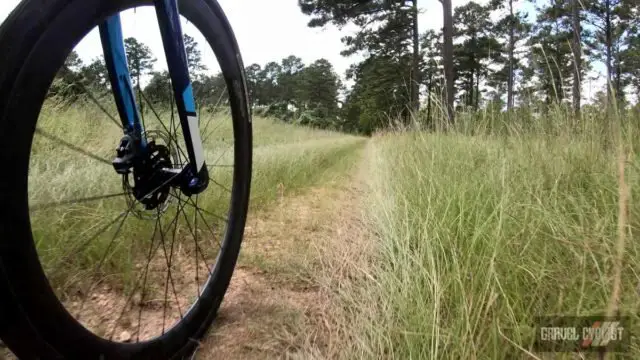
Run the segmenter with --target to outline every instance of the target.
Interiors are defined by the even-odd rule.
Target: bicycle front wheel
[[[123,128],[118,126],[117,110],[100,91],[110,91],[109,85],[80,71],[69,69],[71,50],[98,25],[115,14],[153,6],[152,0],[27,0],[19,5],[0,28],[0,46],[4,51],[0,73],[0,156],[5,170],[0,178],[0,201],[6,210],[0,224],[0,337],[20,359],[152,359],[181,358],[192,353],[214,319],[230,281],[240,249],[248,207],[251,177],[252,145],[251,119],[243,64],[233,32],[220,6],[213,0],[178,0],[180,16],[199,31],[214,55],[221,75],[200,80],[200,90],[194,89],[200,115],[199,128],[210,176],[209,188],[197,195],[183,194],[175,187],[154,193],[153,203],[142,202],[134,191],[139,177],[115,173],[112,162]],[[144,139],[158,148],[156,162],[177,169],[187,163],[181,131],[173,108],[171,82],[159,76],[146,85],[155,86],[153,95],[144,89],[135,95],[144,124]],[[61,97],[74,99],[69,104],[60,102]]]

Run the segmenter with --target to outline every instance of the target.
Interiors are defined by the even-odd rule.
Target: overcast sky
[[[245,65],[256,63],[263,65],[270,61],[278,61],[291,54],[298,56],[307,64],[324,57],[331,62],[342,77],[349,65],[360,60],[357,56],[346,58],[339,54],[345,48],[339,39],[344,36],[352,33],[353,27],[348,27],[340,31],[331,25],[323,29],[306,27],[310,18],[301,13],[296,0],[219,0],[232,26],[239,44]],[[124,37],[133,36],[149,46],[159,59],[156,68],[166,68],[161,41],[153,7],[138,8],[135,13],[131,9],[122,15]],[[439,0],[425,0],[421,1],[419,22],[420,32],[430,29],[438,29],[442,27],[442,10]],[[97,31],[93,31],[76,48],[81,57],[86,61],[101,55],[102,52]],[[218,71],[217,64],[211,50],[205,44],[204,40],[195,28],[183,21],[183,28],[186,33],[194,37],[202,46],[204,60],[212,72]],[[13,8],[18,4],[20,0],[0,0],[0,22],[4,20]],[[468,3],[470,0],[453,0],[454,7]],[[489,0],[477,0],[486,4]],[[530,9],[532,5],[520,5]],[[585,96],[589,96],[586,88]]]
[[[334,65],[338,73],[343,74],[350,64],[356,62],[358,58],[345,58],[339,54],[344,47],[340,41],[341,37],[350,33],[348,28],[341,31],[331,25],[323,29],[307,28],[309,18],[301,13],[296,0],[218,0],[232,25],[237,38],[245,64],[257,63],[262,65],[270,61],[277,61],[291,54],[298,56],[307,64],[319,58],[326,58]],[[135,15],[131,10],[123,14],[123,29],[125,37],[134,36],[151,47],[154,53],[162,56],[163,52],[154,12],[152,8],[137,9]],[[419,23],[421,32],[430,29],[442,28],[442,12],[440,3],[436,0],[424,0],[421,9]],[[81,56],[86,59],[101,55],[101,49],[97,34],[93,33],[84,40],[77,49]],[[18,4],[20,0],[0,0],[0,21],[4,20],[12,9]],[[205,43],[193,27],[186,25],[184,31],[195,37],[201,43]],[[469,2],[469,0],[453,0],[453,5],[458,6]],[[164,59],[156,65],[165,66]],[[487,0],[479,1],[486,4]]]

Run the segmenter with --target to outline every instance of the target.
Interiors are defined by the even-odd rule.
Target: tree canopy
[[[603,87],[597,101],[604,101],[604,108],[615,102],[619,108],[640,101],[640,3],[632,0],[546,0],[534,2],[535,11],[527,13],[515,10],[519,4],[530,0],[495,0],[482,4],[472,1],[452,9],[450,0],[442,0],[445,27],[418,34],[418,0],[298,0],[300,12],[309,17],[308,27],[355,25],[357,31],[343,36],[343,56],[359,54],[363,60],[355,63],[343,74],[338,74],[327,58],[306,61],[294,54],[260,64],[251,64],[245,68],[250,100],[255,113],[278,117],[286,121],[345,131],[369,133],[388,125],[390,119],[410,120],[414,114],[422,114],[428,123],[442,118],[453,122],[453,109],[468,111],[481,111],[490,107],[494,111],[513,111],[523,107],[535,107],[535,111],[543,112],[551,106],[571,107],[578,116],[583,105],[582,84],[591,69],[604,67],[609,86]],[[126,38],[125,43],[128,63],[134,84],[155,104],[166,105],[172,102],[171,83],[167,72],[156,68],[158,62],[148,46],[133,38]],[[96,58],[86,64],[73,52],[54,82],[51,94],[74,100],[87,88],[109,90],[104,59]],[[224,76],[210,72],[210,64],[205,64],[198,44],[192,36],[184,35],[187,57],[198,106],[226,105],[227,97]],[[343,85],[343,78],[354,84],[348,88]]]

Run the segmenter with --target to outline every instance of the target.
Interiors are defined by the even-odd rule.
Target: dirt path
[[[280,197],[279,204],[269,210],[252,214],[247,225],[240,264],[236,270],[229,289],[220,310],[218,319],[197,355],[197,359],[252,359],[281,358],[308,359],[331,358],[341,340],[339,332],[335,328],[334,310],[332,306],[332,285],[337,279],[329,277],[345,275],[339,268],[347,261],[353,261],[355,253],[359,252],[363,233],[360,212],[361,185],[363,166],[359,166],[348,178],[317,188],[313,188],[301,195],[290,197],[285,195]]]

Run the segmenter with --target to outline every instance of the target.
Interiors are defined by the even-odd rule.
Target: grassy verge
[[[377,239],[369,271],[375,276],[361,286],[358,298],[350,298],[350,303],[359,306],[357,327],[349,329],[353,334],[351,356],[396,358],[509,359],[543,356],[532,350],[534,317],[538,315],[603,315],[608,308],[612,295],[616,270],[621,270],[619,312],[637,321],[639,301],[637,294],[640,247],[634,240],[640,224],[640,207],[631,200],[628,210],[628,222],[621,228],[627,239],[622,262],[615,261],[619,238],[619,185],[616,139],[601,134],[577,135],[561,132],[552,135],[518,134],[491,136],[409,132],[379,136],[374,139],[368,215]],[[640,187],[640,162],[632,155],[626,165],[626,183],[634,200]],[[629,134],[620,142],[632,150],[634,138]],[[640,350],[634,341],[629,358],[638,358]],[[628,330],[640,334],[638,325]]]

